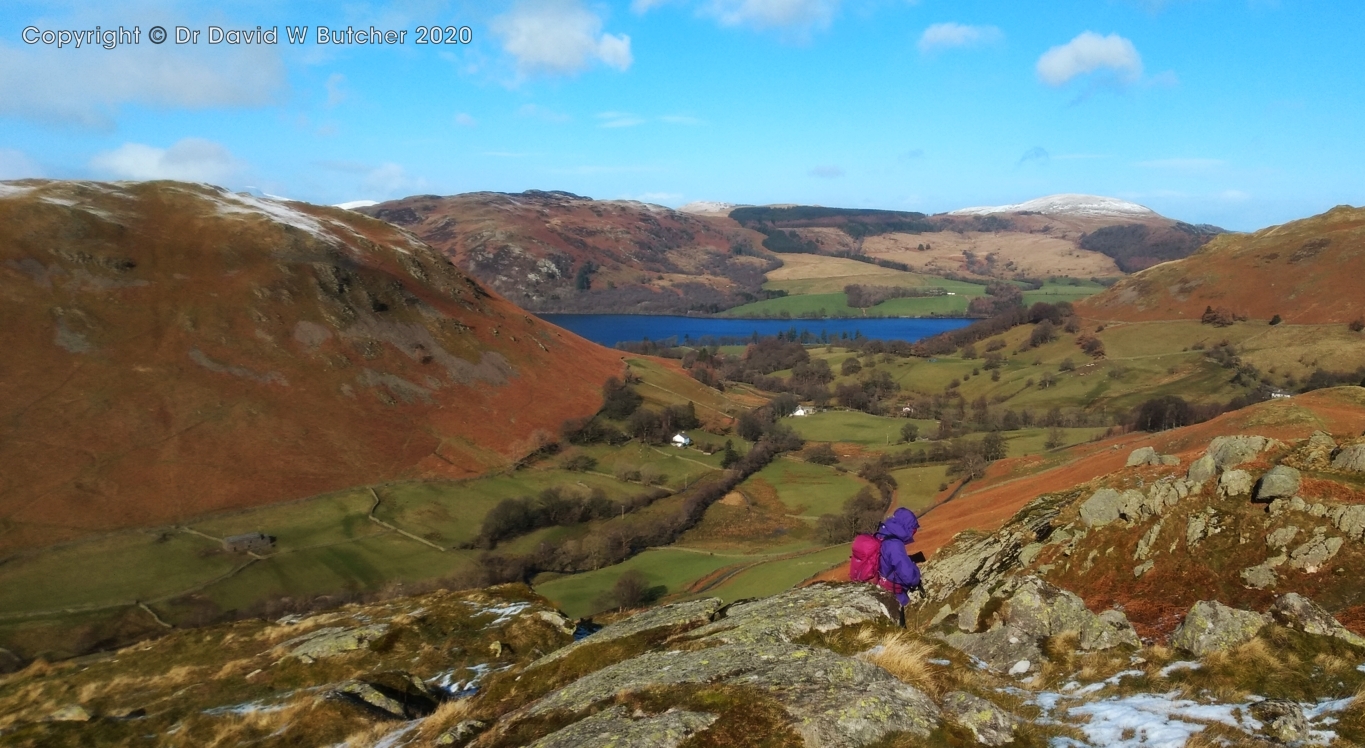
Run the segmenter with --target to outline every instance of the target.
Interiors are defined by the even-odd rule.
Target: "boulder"
[[[969,731],[978,744],[992,747],[1004,745],[1013,742],[1015,729],[1020,725],[1020,720],[991,702],[968,693],[958,691],[947,694],[942,701],[945,716]]]
[[[1079,509],[1081,520],[1091,527],[1103,526],[1118,520],[1126,500],[1123,494],[1115,489],[1107,488],[1101,488],[1082,504]]]
[[[468,744],[480,733],[487,728],[487,724],[479,720],[465,719],[446,730],[437,737],[435,744],[439,746],[449,746],[453,748],[460,748]]]
[[[1333,454],[1337,448],[1335,440],[1329,435],[1320,430],[1314,432],[1304,444],[1301,449],[1301,453],[1299,457],[1301,465],[1311,469],[1321,469],[1329,466]]]
[[[1356,444],[1341,449],[1333,459],[1331,465],[1333,469],[1352,472],[1365,472],[1365,444]]]
[[[1301,482],[1301,474],[1296,468],[1280,465],[1269,470],[1262,478],[1256,490],[1256,501],[1270,501],[1277,498],[1289,498],[1298,494]]]
[[[1174,455],[1159,455],[1159,465],[1172,467],[1180,465],[1180,461],[1179,457]]]
[[[280,645],[281,648],[289,648],[289,656],[297,657],[307,662],[356,650],[383,636],[389,629],[389,624],[379,623],[349,629],[338,627],[326,627],[287,641]]]
[[[1223,472],[1219,480],[1218,492],[1221,497],[1228,497],[1248,495],[1252,492],[1254,484],[1251,474],[1244,470],[1236,469]]]
[[[1279,444],[1275,441],[1261,436],[1238,435],[1217,437],[1211,441],[1207,454],[1212,457],[1216,467],[1224,469],[1237,466],[1255,459],[1262,452]]]
[[[1267,615],[1231,608],[1216,601],[1200,601],[1193,605],[1182,622],[1173,633],[1170,641],[1171,647],[1187,651],[1198,657],[1235,647],[1253,638],[1270,621]]]
[[[1282,699],[1266,699],[1251,704],[1248,709],[1252,717],[1261,723],[1261,732],[1277,742],[1285,744],[1298,744],[1308,737],[1309,725],[1301,706],[1293,701]]]
[[[1330,511],[1327,515],[1338,529],[1352,539],[1361,540],[1365,535],[1365,505],[1338,506]]]
[[[646,632],[664,629],[685,630],[710,622],[724,604],[718,598],[707,598],[656,607],[608,625],[594,633],[534,661],[528,668],[536,668],[562,659],[582,648],[627,637]]]
[[[1339,537],[1328,537],[1322,532],[1322,528],[1318,528],[1318,532],[1308,541],[1291,551],[1289,563],[1291,567],[1303,570],[1307,573],[1315,573],[1340,550],[1343,544],[1343,539]]]
[[[1153,447],[1147,446],[1132,451],[1126,461],[1126,467],[1131,467],[1153,465],[1160,464],[1160,456]]]
[[[850,748],[876,742],[888,734],[900,732],[925,739],[940,722],[939,709],[925,693],[902,682],[880,667],[821,648],[782,643],[761,642],[722,645],[691,651],[652,651],[590,674],[501,719],[500,726],[556,712],[578,712],[622,694],[676,685],[725,685],[757,689],[780,704],[789,717],[791,728],[800,734],[808,747]]]
[[[537,612],[536,616],[552,626],[564,634],[572,636],[575,632],[577,628],[576,623],[557,611],[542,610]]]
[[[966,633],[955,631],[941,637],[946,644],[968,655],[998,672],[1007,672],[1016,668],[1020,662],[1031,663],[1040,662],[1044,659],[1036,636],[1006,624],[981,633]],[[1029,665],[1025,664],[1023,672],[1027,672]]]
[[[582,746],[630,746],[634,748],[673,748],[697,733],[705,731],[718,718],[715,714],[672,709],[653,716],[634,713],[625,706],[617,705],[604,710],[531,743],[531,748],[578,748]]]
[[[989,586],[983,584],[976,586],[958,609],[957,625],[960,630],[967,633],[974,633],[979,631],[984,623],[980,618],[980,614],[991,598]]]
[[[1054,636],[1070,631],[1080,634],[1080,646],[1086,650],[1102,650],[1121,645],[1139,646],[1139,639],[1122,613],[1115,611],[1121,622],[1104,619],[1088,610],[1082,599],[1070,591],[1064,590],[1038,578],[1026,578],[1001,606],[1000,617],[1007,625],[1037,638]]]
[[[1151,554],[1158,539],[1163,526],[1163,521],[1158,521],[1140,538],[1134,553],[1134,560],[1141,561],[1147,559]]]
[[[761,599],[737,602],[718,611],[715,621],[673,638],[710,643],[728,643],[789,642],[812,631],[822,633],[868,621],[899,622],[899,604],[890,593],[875,585],[859,583],[820,583]]]
[[[1267,545],[1274,549],[1285,549],[1299,532],[1299,528],[1293,525],[1288,525],[1269,533],[1266,539]]]
[[[349,703],[379,717],[408,720],[426,716],[432,713],[438,704],[438,698],[421,679],[403,671],[395,671],[375,674],[344,682],[328,693],[327,698]]]
[[[1281,625],[1314,635],[1335,637],[1355,646],[1365,648],[1365,638],[1347,629],[1329,613],[1310,599],[1296,593],[1291,592],[1278,597],[1268,612],[1273,619]]]
[[[1278,576],[1275,569],[1284,564],[1288,559],[1284,554],[1268,559],[1259,565],[1243,569],[1240,575],[1247,587],[1261,589],[1274,586],[1278,581]]]
[[[1153,569],[1155,564],[1154,560],[1149,559],[1133,568],[1133,574],[1135,578],[1139,578]]]
[[[1186,534],[1187,546],[1193,548],[1205,538],[1216,533],[1220,530],[1217,512],[1210,508],[1206,509],[1198,513],[1190,515],[1187,520]]]
[[[1192,483],[1202,483],[1211,479],[1217,474],[1217,466],[1212,456],[1206,453],[1192,463],[1187,473],[1187,480]]]

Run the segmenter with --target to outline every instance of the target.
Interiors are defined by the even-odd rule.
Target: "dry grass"
[[[176,665],[163,673],[147,676],[130,676],[120,675],[108,680],[86,683],[79,688],[77,699],[83,704],[105,696],[113,696],[133,692],[143,693],[157,691],[169,691],[189,683],[200,680],[209,668],[184,665]]]
[[[430,716],[423,720],[418,730],[418,734],[424,741],[433,741],[445,730],[466,719],[470,719],[473,714],[472,703],[470,699],[461,699],[444,702]]]
[[[935,670],[935,666],[928,661],[937,654],[935,646],[927,642],[913,638],[904,633],[892,633],[884,636],[878,646],[858,656],[884,669],[900,680],[937,697],[943,690],[943,680]]]

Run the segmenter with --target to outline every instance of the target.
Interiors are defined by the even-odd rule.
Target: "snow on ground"
[[[1197,670],[1201,667],[1200,663],[1192,661],[1176,661],[1168,664],[1159,671],[1160,676],[1164,678],[1179,670]]]
[[[739,204],[711,201],[695,201],[685,204],[678,208],[679,212],[698,214],[715,214],[726,215],[732,210],[739,207],[746,207]]]
[[[1121,698],[1113,698],[1067,708],[1064,716],[1089,718],[1088,723],[1077,725],[1091,744],[1108,748],[1182,748],[1190,737],[1202,731],[1208,722],[1218,722],[1250,732],[1260,728],[1259,723],[1246,716],[1240,722],[1234,711],[1245,714],[1246,704],[1201,704],[1191,700],[1174,698],[1174,694],[1139,694]]]
[[[520,602],[488,607],[484,607],[472,601],[465,601],[465,604],[476,609],[470,616],[475,617],[486,615],[494,615],[496,619],[484,625],[485,629],[499,626],[508,622],[531,606],[529,602]]]
[[[335,204],[334,207],[350,210],[353,210],[364,207],[368,207],[379,204],[378,202],[373,200],[368,200],[362,199]]]
[[[972,207],[951,211],[948,215],[982,215],[1023,212],[1035,212],[1052,215],[1108,216],[1122,217],[1153,216],[1157,214],[1150,209],[1138,204],[1110,197],[1076,194],[1059,194],[1040,198],[1013,205]]]
[[[8,184],[0,182],[0,198],[8,198],[17,197],[32,191],[33,188],[16,185]]]

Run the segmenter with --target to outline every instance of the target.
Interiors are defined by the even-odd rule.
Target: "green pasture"
[[[784,315],[795,318],[805,315],[816,315],[822,317],[859,317],[866,316],[861,309],[847,306],[847,298],[842,291],[837,293],[792,295],[755,302],[731,308],[722,312],[722,316],[731,317],[780,317]]]
[[[937,276],[895,270],[864,263],[859,263],[875,272],[832,275],[827,277],[769,281],[762,286],[766,290],[785,290],[791,295],[843,294],[845,285],[858,284],[875,286],[914,287],[938,287],[959,295],[974,296],[984,295],[984,284],[950,280]]]
[[[950,485],[957,479],[947,477],[948,465],[924,465],[899,469],[892,472],[892,476],[897,482],[897,505],[906,507],[918,513],[933,504],[939,492],[938,487],[945,483]]]
[[[276,551],[295,550],[349,541],[383,532],[383,528],[368,520],[368,514],[375,501],[368,489],[361,488],[314,497],[306,500],[256,508],[205,518],[188,524],[192,529],[218,538],[259,531],[276,537]]]
[[[742,571],[704,594],[719,597],[726,602],[750,598],[769,596],[790,588],[812,576],[848,560],[851,546],[845,544],[790,558],[774,560],[758,564]]]
[[[868,447],[884,448],[900,444],[901,430],[906,423],[914,423],[919,427],[921,436],[932,436],[937,427],[936,421],[875,416],[858,411],[832,409],[802,417],[787,418],[782,421],[807,441],[826,442],[845,442],[858,444]]]
[[[561,576],[534,585],[535,591],[549,599],[568,615],[577,618],[600,612],[594,603],[599,596],[611,589],[621,575],[632,570],[641,572],[651,586],[664,586],[669,593],[677,593],[693,582],[721,567],[736,563],[736,557],[664,547],[648,549],[617,565],[593,571]]]
[[[752,476],[748,480],[761,479],[774,488],[783,504],[787,506],[792,514],[798,514],[805,518],[814,518],[826,513],[838,513],[847,499],[855,494],[866,484],[852,475],[838,472],[831,467],[780,457]]]

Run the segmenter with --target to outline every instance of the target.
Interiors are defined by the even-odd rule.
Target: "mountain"
[[[618,355],[532,317],[460,271],[429,246],[389,224],[346,210],[264,199],[200,185],[167,182],[103,183],[30,180],[0,184],[0,346],[5,352],[0,377],[0,552],[38,546],[122,528],[174,523],[213,511],[261,505],[404,476],[464,477],[518,461],[569,418],[591,415],[600,407],[602,382],[623,370]]]
[[[950,211],[948,215],[985,215],[1019,213],[1040,213],[1046,215],[1060,215],[1110,218],[1144,218],[1159,217],[1156,212],[1142,205],[1114,198],[1079,194],[1057,194],[1027,201],[1019,204],[990,207],[971,207]]]
[[[1089,298],[1080,306],[1084,314],[1098,319],[1127,320],[1199,319],[1209,307],[1234,315],[1266,320],[1278,314],[1286,322],[1310,324],[1349,323],[1365,315],[1365,209],[1340,206],[1320,215],[1245,234],[1229,234],[1217,238],[1186,259],[1159,265],[1123,280],[1104,293]]]
[[[563,192],[530,191],[517,194],[481,192],[444,197],[422,195],[356,209],[404,228],[447,255],[456,265],[525,309],[544,312],[679,313],[722,310],[760,297],[764,273],[778,264],[754,248],[763,238],[722,217],[703,217],[635,201],[595,200]]]

